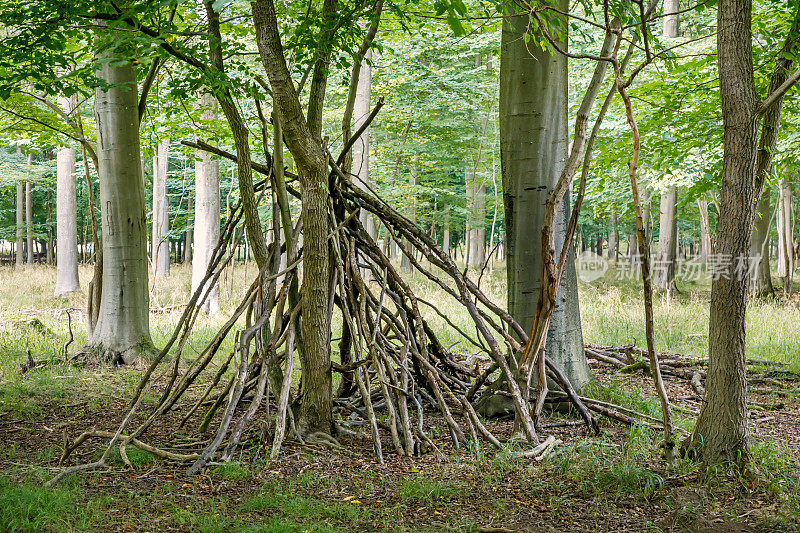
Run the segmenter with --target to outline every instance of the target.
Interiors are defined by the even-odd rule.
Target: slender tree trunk
[[[24,181],[18,181],[16,185],[16,266],[19,267],[24,264],[24,197]]]
[[[701,260],[705,263],[708,261],[713,251],[711,236],[710,222],[708,210],[708,202],[704,199],[698,199],[697,202],[700,215],[700,232],[701,236],[700,243],[700,252]]]
[[[206,274],[213,251],[218,244],[220,231],[220,200],[219,161],[206,151],[198,150],[195,155],[195,201],[194,224],[194,255],[192,265],[192,293],[196,291]],[[218,290],[216,285],[212,286],[210,281],[205,284],[204,292],[208,294],[202,309],[209,314],[215,314],[219,309]],[[215,99],[210,95],[204,94],[199,101],[204,110],[204,119],[211,121],[215,116]]]
[[[506,227],[506,243],[509,311],[525,330],[530,330],[535,313],[542,279],[541,234],[546,202],[561,173],[566,157],[568,137],[567,132],[567,58],[558,53],[544,51],[538,46],[529,46],[525,35],[529,26],[529,16],[513,14],[503,24],[500,82],[500,135],[501,161]],[[581,330],[574,257],[570,252],[549,328],[546,349],[547,356],[561,366],[575,387],[580,388],[591,378],[584,353]],[[566,197],[560,207],[555,226],[555,255],[560,254],[570,211],[570,201]],[[557,7],[567,12],[568,6],[566,0],[559,0]]]
[[[617,222],[617,213],[616,208],[612,208],[611,215],[611,228],[608,235],[608,258],[613,261],[616,262],[618,258],[619,236]]]
[[[412,166],[411,172],[409,174],[409,185],[411,201],[407,213],[407,217],[412,223],[416,223],[416,181],[415,170]],[[404,272],[409,273],[413,272],[413,266],[404,252],[401,257],[401,270]],[[410,246],[406,243],[406,249],[410,250]]]
[[[33,204],[32,197],[32,183],[28,180],[25,185],[25,208],[26,218],[27,240],[27,264],[31,265],[34,264],[35,255],[34,246]],[[31,156],[29,155],[28,160],[30,166],[31,161]]]
[[[303,348],[300,352],[302,371],[302,397],[300,403],[298,426],[301,432],[331,432],[333,427],[332,410],[332,386],[330,349],[332,300],[329,291],[331,283],[328,212],[327,205],[327,159],[321,147],[321,108],[330,53],[320,52],[313,79],[310,95],[308,119],[304,120],[300,102],[288,69],[279,35],[276,10],[272,0],[256,0],[251,3],[257,43],[262,61],[268,76],[284,132],[284,139],[297,165],[301,188],[303,243],[302,328]],[[324,0],[323,17],[327,27],[334,27],[336,4],[334,0]]]
[[[54,295],[58,296],[80,290],[78,271],[77,226],[77,191],[75,171],[76,153],[74,147],[64,147],[57,152],[56,230],[57,248],[57,264],[56,281]],[[60,98],[61,107],[65,113],[71,114],[77,106],[77,98],[75,96],[68,98]]]
[[[770,231],[772,214],[770,203],[771,199],[771,192],[768,187],[763,193],[758,206],[758,210],[753,232],[750,253],[751,257],[756,257],[760,258],[753,282],[753,294],[757,297],[764,297],[771,296],[774,292],[770,269],[770,248],[768,245],[768,240]]]
[[[169,150],[169,139],[161,141],[158,145],[157,152],[153,159],[152,230],[152,264],[154,275],[158,277],[164,277],[169,274],[170,254],[168,206],[167,181]]]
[[[360,69],[354,105],[354,131],[358,130],[369,116],[371,109],[372,70],[369,62],[372,58],[372,49],[366,52]],[[354,183],[365,190],[373,185],[370,180],[369,167],[369,153],[370,131],[368,127],[352,148]],[[370,236],[376,240],[376,225],[373,217],[363,210],[360,215],[362,223]]]
[[[745,357],[745,320],[749,281],[747,273],[735,268],[736,258],[745,257],[749,252],[758,199],[763,183],[756,172],[759,118],[758,113],[759,100],[754,81],[751,22],[752,0],[721,0],[718,5],[717,44],[724,136],[724,150],[717,252],[730,260],[730,276],[718,276],[712,283],[709,329],[709,365],[707,374],[706,393],[699,417],[689,443],[707,465],[746,462],[748,457],[747,383]]]
[[[129,364],[138,360],[141,355],[150,355],[154,349],[149,330],[149,309],[148,268],[146,256],[146,233],[147,229],[139,139],[138,95],[136,87],[136,71],[133,62],[119,63],[131,57],[119,55],[126,51],[118,49],[112,53],[102,52],[97,77],[109,85],[108,90],[96,89],[95,98],[101,205],[103,261],[102,290],[97,321],[86,349],[109,361]]]

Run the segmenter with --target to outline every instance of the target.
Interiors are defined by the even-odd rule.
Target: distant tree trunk
[[[478,182],[477,176],[473,174],[472,218],[470,230],[470,241],[469,264],[478,268],[482,267],[485,261],[485,242],[486,238],[485,221],[486,214],[485,203],[485,185]]]
[[[529,15],[512,13],[503,23],[500,75],[500,146],[506,229],[506,243],[509,311],[525,330],[530,330],[536,309],[542,276],[541,237],[546,201],[561,173],[566,158],[568,109],[567,60],[561,53],[545,51],[539,46],[528,46],[526,35],[529,25]],[[590,378],[582,340],[574,257],[570,252],[547,336],[546,354],[561,366],[575,387],[580,389]],[[561,206],[555,228],[556,255],[560,253],[571,208],[566,197]],[[556,7],[565,12],[569,9],[567,0],[559,0]],[[560,19],[565,28],[567,21]]]
[[[21,267],[24,263],[24,195],[24,181],[18,181],[16,185],[16,266]]]
[[[443,252],[450,254],[450,235],[449,222],[449,218],[446,218],[444,223],[445,225],[443,233]]]
[[[658,252],[656,261],[654,265],[654,274],[653,279],[655,286],[664,289],[673,288],[675,281],[675,270],[677,255],[677,189],[674,185],[661,195],[660,232],[658,242]]]
[[[411,201],[410,202],[407,213],[407,217],[412,223],[416,223],[416,181],[415,170],[413,167],[409,175],[409,185]],[[404,252],[401,257],[401,270],[404,272],[409,273],[413,272],[413,267],[407,255]],[[406,249],[410,252],[412,251],[407,241],[405,244]]]
[[[370,49],[366,52],[360,68],[354,105],[354,131],[358,130],[370,114],[371,104],[372,71],[369,62],[372,57],[372,50]],[[366,191],[371,186],[369,170],[369,141],[370,131],[368,127],[352,148],[354,182]],[[362,223],[370,236],[374,239],[376,238],[376,226],[374,218],[362,209],[360,216]]]
[[[31,265],[34,264],[35,255],[34,246],[33,204],[32,197],[32,183],[27,180],[25,190],[25,208],[26,218],[27,240],[27,264]],[[28,159],[29,166],[31,163],[31,157],[29,154]]]
[[[192,293],[196,291],[207,272],[209,262],[214,249],[218,245],[220,230],[220,201],[219,162],[209,153],[199,149],[195,155],[195,201],[194,224],[194,256],[192,264]],[[204,291],[208,296],[202,308],[207,314],[215,314],[219,309],[218,289],[216,285],[212,286],[210,280],[206,283]],[[209,95],[203,95],[199,101],[204,110],[204,119],[211,120],[215,117],[215,99]]]
[[[617,222],[617,213],[616,208],[612,208],[611,215],[611,228],[608,235],[608,258],[615,262],[617,261],[619,252],[618,250],[619,246],[619,236]]]
[[[697,202],[700,215],[700,232],[701,236],[700,241],[700,255],[703,262],[708,262],[713,250],[711,236],[710,222],[708,210],[708,202],[704,199],[698,199]]]
[[[764,297],[771,296],[774,292],[770,269],[770,247],[768,241],[770,231],[772,214],[770,205],[771,199],[771,192],[768,187],[762,194],[758,207],[757,216],[754,225],[750,253],[751,257],[756,257],[760,258],[758,267],[753,280],[753,294],[758,297]]]
[[[77,198],[76,177],[74,171],[76,160],[76,153],[74,147],[64,147],[57,152],[56,218],[57,264],[56,281],[54,295],[58,296],[80,290],[78,271],[77,226]],[[60,104],[65,113],[71,114],[77,106],[77,97],[61,98]]]
[[[128,51],[119,49],[101,52],[97,76],[109,86],[108,91],[97,87],[95,95],[95,111],[97,127],[97,148],[99,168],[103,258],[102,290],[97,321],[86,349],[111,362],[129,364],[154,351],[149,329],[149,307],[148,268],[146,256],[146,233],[147,227],[139,139],[138,98],[135,67],[128,56],[120,55]]]
[[[170,253],[168,237],[169,233],[167,182],[169,146],[169,140],[163,140],[158,144],[157,153],[153,159],[153,183],[152,206],[153,210],[152,221],[152,264],[154,275],[158,277],[166,277],[169,273]]]

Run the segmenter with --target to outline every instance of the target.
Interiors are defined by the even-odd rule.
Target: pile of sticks
[[[708,358],[693,358],[681,354],[660,352],[658,356],[661,372],[665,377],[687,381],[695,394],[677,398],[699,404],[705,392],[706,366],[710,363]],[[650,366],[646,359],[647,351],[633,345],[619,345],[621,346],[589,344],[585,348],[586,358],[611,366],[620,373],[642,372],[649,375],[651,371]],[[800,379],[800,375],[787,371],[787,363],[747,358],[748,384],[763,384],[774,387],[776,390],[756,390],[756,392],[765,393],[775,392],[780,395],[787,383],[787,379],[794,381]],[[682,409],[692,414],[698,414],[697,409]],[[768,408],[779,409],[784,405],[778,404]],[[761,404],[749,402],[758,407],[765,407]]]
[[[494,303],[430,236],[376,195],[353,184],[331,157],[328,216],[332,270],[329,299],[341,312],[343,327],[339,348],[341,363],[331,369],[342,377],[334,404],[342,421],[347,413],[363,418],[370,430],[377,460],[384,462],[381,435],[387,435],[396,454],[410,456],[439,450],[424,429],[423,418],[433,411],[444,419],[454,447],[459,448],[471,441],[478,450],[482,441],[501,449],[503,442],[480,421],[471,402],[488,383],[493,372],[504,380],[515,407],[516,422],[525,438],[534,446],[540,443],[530,408],[529,390],[522,390],[515,360],[529,338],[521,326],[500,306]],[[267,178],[255,187],[264,196],[269,189],[274,197],[269,256],[233,313],[187,368],[180,368],[181,354],[211,287],[218,282],[222,271],[234,260],[232,243],[245,212],[241,204],[234,207],[223,230],[204,279],[191,298],[171,338],[143,375],[128,411],[116,432],[82,435],[81,442],[92,436],[111,438],[100,461],[63,470],[52,482],[71,472],[103,466],[113,446],[145,446],[161,457],[192,462],[189,472],[196,473],[211,461],[229,460],[256,416],[266,420],[272,436],[270,458],[277,458],[288,429],[298,441],[318,438],[336,446],[336,440],[322,435],[301,435],[295,428],[291,402],[301,391],[293,389],[295,353],[303,348],[299,324],[302,302],[298,290],[302,251],[299,247],[300,221],[286,233],[288,202],[278,196],[281,190],[300,196],[289,184],[276,182],[270,165],[252,165]],[[380,243],[368,233],[361,221],[366,214],[379,220],[384,243],[395,241],[416,270],[466,308],[477,334],[470,334],[439,313],[458,335],[492,359],[489,369],[469,368],[461,356],[444,345],[421,310],[429,304],[419,298],[393,265]],[[200,415],[199,432],[215,427],[214,435],[202,448],[175,455],[146,443],[143,436],[156,420],[177,409],[183,413],[180,426]],[[558,365],[547,359],[547,372],[593,433],[597,431],[596,421]],[[144,420],[132,431],[128,430],[144,396],[157,382],[164,389]],[[205,387],[200,397],[188,398],[185,392],[198,383]],[[234,349],[220,354],[225,338],[234,335]],[[214,147],[198,146],[234,160],[236,156]],[[380,408],[388,414],[384,423],[375,414]],[[222,362],[214,371],[212,361]]]

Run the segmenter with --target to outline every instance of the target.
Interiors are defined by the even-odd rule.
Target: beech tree
[[[562,171],[567,151],[567,58],[563,54],[537,46],[528,46],[529,15],[511,3],[512,15],[504,19],[500,68],[500,143],[506,231],[506,247],[509,311],[526,331],[530,330],[536,310],[542,276],[541,235],[546,201]],[[559,288],[547,338],[546,354],[561,366],[572,383],[579,388],[589,381],[590,375],[584,352],[578,304],[577,283],[573,254],[569,254],[563,279]],[[559,210],[555,230],[556,256],[560,253],[570,211],[569,201],[563,201]],[[562,0],[555,7],[567,12],[568,4]],[[566,36],[562,36],[562,45],[566,45]]]
[[[73,145],[59,149],[57,153],[56,238],[58,243],[57,247],[55,297],[68,293],[80,290],[78,271],[77,227],[77,204],[75,168],[76,160],[76,153]],[[64,112],[69,115],[75,112],[77,105],[77,97],[61,97],[59,102]]]
[[[195,200],[194,223],[194,251],[192,265],[192,292],[196,291],[206,274],[212,254],[218,243],[220,232],[220,194],[219,161],[210,153],[199,149],[195,155]],[[215,314],[219,310],[218,289],[214,284],[205,289],[203,309],[210,314]],[[199,101],[199,106],[202,110],[203,119],[210,122],[214,117],[215,101],[212,95],[204,94]]]
[[[169,274],[170,252],[170,243],[168,239],[170,231],[169,224],[167,185],[169,158],[169,140],[165,139],[158,143],[157,152],[153,159],[152,228],[152,266],[155,277],[164,277]]]
[[[124,42],[111,49],[106,46],[115,39],[124,39],[123,33],[110,29],[101,33],[101,51],[98,55],[97,77],[108,85],[95,89],[95,114],[97,126],[97,153],[99,165],[101,222],[102,226],[102,288],[97,321],[85,351],[112,362],[130,364],[154,351],[149,329],[149,295],[146,238],[147,227],[140,151],[138,97],[134,51]]]

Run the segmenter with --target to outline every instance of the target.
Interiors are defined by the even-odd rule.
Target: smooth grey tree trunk
[[[220,230],[220,196],[219,161],[206,151],[198,150],[195,156],[195,203],[194,226],[194,250],[192,266],[192,293],[198,288],[202,280],[206,275],[210,259],[214,249],[218,245]],[[209,294],[202,308],[208,314],[215,314],[219,309],[219,302],[217,286],[212,286],[209,280],[205,286],[204,292]],[[215,99],[209,95],[205,95],[199,100],[204,110],[204,118],[211,121],[215,114]]]
[[[368,49],[361,64],[353,110],[354,116],[354,124],[353,131],[358,131],[370,114],[371,104],[372,70],[369,61],[372,57],[372,50]],[[372,186],[369,173],[369,151],[370,131],[369,126],[355,143],[352,150],[353,154],[353,165],[354,183],[365,190],[369,190]],[[361,221],[367,232],[373,239],[377,238],[375,219],[363,209],[360,215]]]
[[[26,222],[27,244],[26,258],[29,265],[34,264],[34,258],[35,254],[34,249],[34,238],[33,213],[32,190],[32,184],[30,181],[26,181],[25,186],[25,208]],[[30,166],[32,158],[30,154],[28,156],[28,163]]]
[[[506,223],[506,242],[509,312],[526,330],[530,330],[537,305],[542,276],[541,237],[546,200],[558,179],[565,163],[567,148],[568,97],[567,60],[562,54],[545,52],[538,46],[529,46],[525,34],[529,24],[528,15],[513,15],[503,21],[500,84],[500,137],[502,177]],[[547,337],[546,354],[561,366],[575,387],[579,388],[589,381],[590,374],[583,347],[574,259],[574,255],[570,252]],[[556,254],[560,253],[570,211],[569,198],[564,198],[555,228]],[[569,8],[567,0],[559,0],[556,7],[566,12]],[[535,35],[531,42],[539,42]]]
[[[16,266],[22,266],[24,263],[24,208],[24,181],[18,181],[16,185]]]
[[[416,178],[413,167],[412,170],[409,174],[409,181],[411,201],[408,210],[407,218],[413,223],[416,223]],[[401,257],[401,270],[404,272],[409,273],[413,272],[413,267],[406,254],[402,252]],[[409,252],[413,252],[407,241],[405,244],[406,248]]]
[[[56,236],[57,244],[56,255],[56,281],[54,295],[58,296],[80,290],[78,269],[77,228],[77,201],[75,168],[76,158],[76,152],[74,147],[66,147],[57,151],[56,219]],[[71,114],[76,106],[78,99],[74,96],[70,98],[60,98],[59,103],[65,113]]]
[[[618,256],[619,240],[619,236],[617,224],[617,213],[616,208],[612,208],[611,217],[611,228],[608,235],[608,258],[616,263]]]
[[[152,205],[153,209],[152,222],[152,266],[155,277],[166,277],[169,273],[170,254],[168,237],[169,233],[168,202],[166,183],[167,179],[169,148],[169,139],[160,141],[157,148],[157,154],[153,159],[153,186]]]
[[[793,271],[793,249],[793,231],[792,212],[793,208],[791,186],[786,180],[783,179],[778,181],[778,209],[777,214],[778,248],[777,275],[783,278]]]
[[[654,274],[653,279],[655,286],[664,289],[670,288],[674,285],[677,254],[677,188],[672,186],[661,194],[659,235],[656,261],[654,265]]]
[[[698,199],[697,201],[700,214],[700,228],[701,232],[700,251],[701,260],[704,262],[708,261],[713,251],[711,236],[710,221],[708,211],[708,202],[704,199]]]
[[[138,98],[135,66],[130,62],[120,63],[119,50],[113,54],[103,51],[97,77],[109,85],[109,90],[95,89],[95,113],[97,129],[97,151],[99,163],[100,195],[103,260],[102,291],[98,319],[86,349],[111,362],[130,364],[136,362],[141,355],[150,356],[154,351],[149,329],[149,301],[146,239],[147,227],[144,187],[140,154],[139,133]]]
[[[752,290],[755,295],[761,297],[772,295],[774,291],[771,275],[769,262],[770,258],[770,247],[768,241],[770,231],[772,214],[771,207],[771,190],[767,187],[762,193],[761,199],[759,203],[751,241],[751,248],[750,253],[751,257],[759,257],[760,258],[753,282]]]

